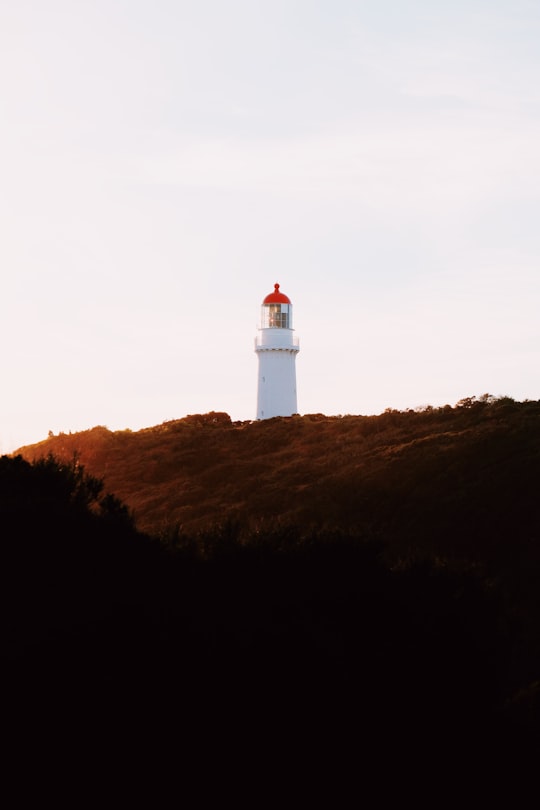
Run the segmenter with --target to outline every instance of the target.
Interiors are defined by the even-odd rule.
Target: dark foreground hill
[[[423,786],[436,773],[439,786],[455,784],[465,774],[483,772],[485,791],[512,765],[532,763],[538,755],[540,654],[540,501],[540,403],[482,398],[448,408],[365,417],[330,418],[319,415],[234,424],[223,413],[194,416],[135,433],[97,428],[80,434],[55,436],[20,453],[28,460],[3,458],[3,657],[8,686],[23,708],[61,724],[67,736],[103,725],[102,743],[138,741],[139,750],[173,752],[184,779],[196,763],[215,775],[221,761],[231,773],[259,773],[259,790],[294,774],[312,796],[324,782],[350,787],[358,799],[375,769],[382,769],[380,790],[384,792],[401,766]],[[135,511],[136,529],[118,498],[101,495],[109,490]]]
[[[508,614],[501,592],[475,574],[425,562],[390,567],[380,543],[336,532],[303,537],[291,527],[239,538],[229,526],[174,550],[135,530],[123,506],[77,464],[0,458],[1,589],[0,594],[0,667],[3,701],[4,770],[18,754],[40,795],[53,778],[72,797],[87,800],[94,787],[100,795],[120,780],[120,799],[139,794],[147,778],[153,798],[165,778],[185,797],[189,787],[201,801],[232,796],[263,807],[286,794],[294,804],[314,801],[359,803],[374,790],[377,799],[427,795],[429,806],[476,788],[483,800],[505,788],[508,775],[537,767],[535,718],[523,710],[521,692],[534,709],[526,644],[520,629]]]

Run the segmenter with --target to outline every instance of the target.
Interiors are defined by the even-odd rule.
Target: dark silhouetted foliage
[[[0,518],[2,529],[2,658],[8,693],[14,695],[18,721],[53,723],[70,739],[94,732],[105,749],[121,745],[134,756],[157,750],[185,771],[255,775],[259,785],[284,785],[294,775],[305,799],[320,796],[323,786],[361,799],[368,778],[381,772],[380,792],[396,773],[438,775],[445,785],[482,774],[484,791],[512,766],[534,762],[538,754],[538,687],[540,668],[539,539],[540,405],[486,397],[463,400],[454,407],[385,413],[377,417],[325,417],[319,414],[255,423],[231,423],[226,415],[193,416],[136,433],[98,428],[78,435],[53,437],[15,457],[0,459]],[[138,521],[152,536],[137,531],[130,509]]]

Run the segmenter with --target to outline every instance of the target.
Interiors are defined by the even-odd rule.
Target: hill
[[[306,533],[326,528],[378,534],[420,547],[427,542],[445,552],[471,551],[470,537],[476,546],[496,546],[498,537],[531,538],[540,529],[540,513],[535,492],[540,468],[540,403],[487,397],[464,399],[454,407],[426,408],[420,411],[389,411],[377,416],[328,417],[318,414],[251,422],[232,422],[227,414],[217,413],[190,416],[136,432],[113,431],[100,427],[74,434],[60,434],[16,451],[29,461],[51,454],[67,463],[77,458],[89,474],[96,476],[133,512],[139,530],[163,537],[176,531],[190,535],[233,521],[251,530],[270,525],[294,525]]]
[[[57,725],[60,715],[67,740],[90,726],[116,729],[110,743],[136,741],[139,752],[173,732],[176,762],[224,763],[232,774],[241,758],[268,780],[294,771],[303,790],[318,794],[316,773],[330,774],[331,790],[343,779],[358,793],[357,764],[381,765],[387,774],[402,764],[410,775],[441,773],[437,785],[463,779],[463,768],[482,769],[482,791],[509,767],[537,758],[540,723],[540,509],[537,494],[540,466],[540,403],[481,397],[438,409],[385,413],[374,417],[306,415],[255,423],[232,423],[227,414],[194,415],[135,433],[98,427],[78,434],[53,436],[2,461],[2,659],[6,692],[15,696],[15,727],[21,724],[21,707]],[[135,513],[135,528],[122,501]]]
[[[299,536],[338,531],[383,542],[393,564],[423,557],[476,567],[489,577],[502,580],[516,598],[524,601],[524,612],[540,614],[540,500],[537,493],[540,476],[540,402],[485,397],[462,399],[457,405],[402,412],[390,410],[376,416],[328,417],[318,414],[251,422],[232,422],[226,413],[193,415],[136,432],[110,431],[104,426],[78,433],[57,435],[16,452],[30,461],[50,454],[67,463],[76,457],[88,473],[103,480],[106,488],[131,509],[138,529],[174,545],[199,535],[199,539],[227,526],[238,537],[293,527]]]

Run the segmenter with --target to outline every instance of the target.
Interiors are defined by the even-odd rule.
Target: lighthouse
[[[262,303],[260,327],[255,342],[255,351],[258,357],[257,420],[266,419],[277,416],[290,416],[297,413],[296,371],[295,366],[296,356],[299,351],[299,339],[294,337],[292,325],[292,304],[289,298],[280,291],[280,285],[276,283],[273,292],[266,296]]]

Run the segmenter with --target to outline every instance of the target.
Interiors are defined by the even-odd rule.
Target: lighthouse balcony
[[[299,351],[299,338],[292,335],[291,329],[282,329],[271,328],[267,329],[261,329],[258,336],[255,339],[255,351],[274,350],[280,350]]]

